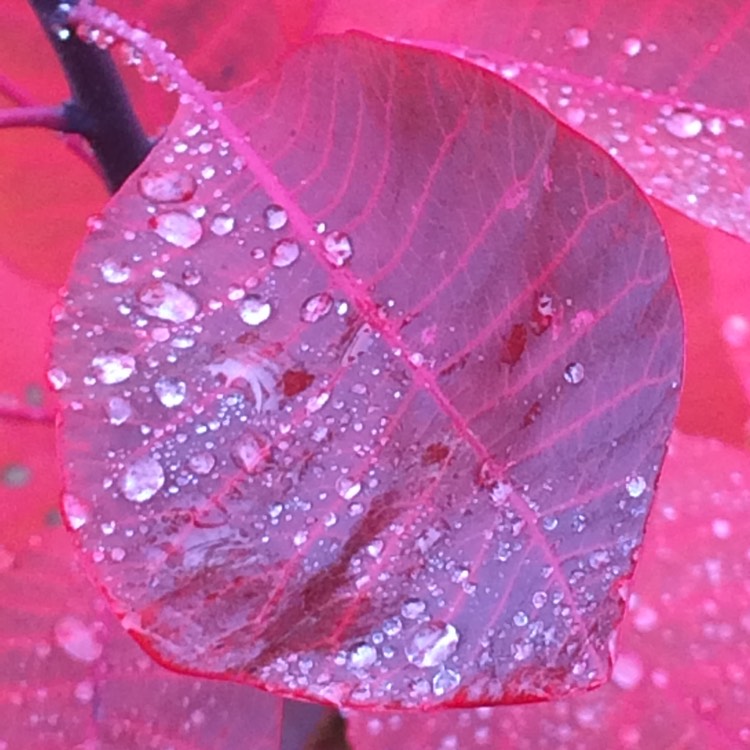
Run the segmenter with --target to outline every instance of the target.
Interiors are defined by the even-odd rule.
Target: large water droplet
[[[300,256],[300,246],[296,241],[289,239],[282,239],[272,247],[270,255],[271,264],[275,267],[280,268],[287,267],[293,264]]]
[[[76,496],[66,492],[62,497],[62,505],[65,517],[69,525],[73,530],[77,530],[84,526],[88,521],[90,516],[88,506]]]
[[[573,385],[580,384],[584,378],[584,368],[582,364],[578,362],[568,364],[564,371],[564,377],[565,381]]]
[[[324,237],[324,248],[326,259],[335,267],[341,267],[350,261],[353,254],[353,250],[351,241],[348,235],[340,232],[331,232]]]
[[[264,211],[264,218],[267,228],[274,231],[280,230],[285,227],[288,221],[287,212],[280,206],[271,203]]]
[[[645,492],[647,485],[644,477],[638,475],[629,477],[626,482],[626,489],[629,495],[633,498],[638,498]]]
[[[687,139],[695,137],[700,134],[703,128],[703,123],[693,112],[685,110],[677,110],[667,118],[665,125],[667,130],[673,135],[682,139]]]
[[[145,173],[139,178],[138,187],[142,195],[149,200],[156,202],[180,202],[188,200],[194,195],[196,188],[195,179],[188,173],[178,170],[166,170]]]
[[[642,49],[642,43],[640,39],[636,37],[628,37],[623,40],[621,47],[622,52],[629,57],[634,57],[640,53]]]
[[[565,34],[565,39],[569,46],[575,49],[583,49],[589,46],[590,40],[589,30],[583,27],[575,26],[568,29]]]
[[[333,304],[333,298],[329,293],[323,292],[310,297],[303,303],[300,315],[302,320],[309,323],[317,322],[331,311]]]
[[[420,667],[433,667],[442,664],[456,651],[459,640],[459,633],[453,625],[439,621],[431,621],[419,627],[405,648],[405,653],[409,662]]]
[[[251,474],[258,470],[267,457],[268,449],[257,437],[251,434],[245,434],[234,443],[231,453],[232,458],[237,465],[248,474]]]
[[[155,459],[149,456],[143,456],[130,464],[120,479],[120,486],[126,498],[131,501],[141,503],[149,500],[164,486],[165,476],[161,464]]]
[[[346,500],[352,500],[361,492],[361,483],[345,476],[342,476],[337,479],[335,484],[336,490],[340,497]]]
[[[60,368],[54,367],[47,371],[46,375],[49,383],[53,390],[58,391],[62,390],[70,381],[69,377],[65,371]]]
[[[123,262],[113,259],[108,259],[103,261],[100,267],[100,272],[105,282],[115,285],[123,283],[129,279],[131,274],[131,270],[129,266]]]
[[[97,379],[101,384],[117,384],[125,381],[132,375],[136,367],[134,357],[120,350],[113,350],[113,351],[97,355],[92,360],[92,365],[95,371]]]
[[[185,249],[191,248],[201,240],[203,234],[203,230],[200,222],[188,213],[180,211],[173,211],[160,214],[150,219],[149,224],[156,234],[172,245]]]
[[[271,314],[272,310],[270,303],[266,302],[259,295],[250,295],[243,301],[239,307],[240,316],[244,323],[250,326],[257,326],[268,320]]]
[[[116,426],[122,425],[129,419],[132,413],[132,409],[129,401],[119,396],[111,397],[106,403],[105,408],[110,423]]]
[[[183,403],[186,395],[186,383],[176,378],[166,377],[162,377],[154,384],[154,392],[161,403],[168,408],[173,408]]]
[[[227,214],[217,214],[212,220],[210,226],[211,232],[217,236],[226,236],[233,231],[235,224],[235,219]]]
[[[147,315],[178,324],[191,320],[198,313],[199,303],[195,297],[177,285],[167,281],[156,281],[148,284],[140,289],[137,296],[143,310]]]
[[[377,660],[377,651],[373,646],[364,642],[355,645],[350,652],[348,656],[348,661],[350,666],[355,669],[365,669],[373,665]]]
[[[216,463],[216,460],[213,454],[207,451],[205,451],[194,455],[189,458],[188,463],[189,468],[195,473],[202,476],[209,474],[213,469]]]
[[[57,644],[66,652],[68,656],[80,662],[91,663],[100,657],[104,646],[97,640],[95,630],[75,616],[66,616],[57,621],[54,627],[54,633]]]

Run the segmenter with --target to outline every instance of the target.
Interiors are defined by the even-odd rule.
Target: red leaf
[[[111,202],[76,262],[56,332],[56,365],[65,407],[60,439],[68,490],[86,510],[77,532],[122,620],[144,645],[172,666],[260,684],[275,691],[344,703],[404,706],[518,701],[555,696],[602,681],[608,670],[607,644],[621,613],[621,582],[629,576],[675,410],[681,369],[681,320],[661,232],[646,203],[615,165],[496,77],[444,56],[352,36],[318,41],[289,59],[281,70],[223,98],[192,89],[197,106],[186,105],[144,166]],[[166,171],[190,175],[197,185],[192,200],[167,203],[143,185],[142,176]],[[535,331],[511,368],[497,356],[514,326],[535,321],[542,309],[550,324]],[[284,378],[290,370],[312,375],[311,385],[290,396]],[[439,442],[450,450],[442,461],[423,460]],[[125,560],[111,559],[112,547],[125,549]]]
[[[750,698],[747,680],[750,651],[750,559],[746,553],[750,529],[748,480],[750,463],[747,455],[712,442],[675,435],[672,440],[634,585],[611,683],[594,691],[550,704],[424,715],[349,713],[349,736],[355,750],[397,747],[401,750],[482,750],[496,746],[499,737],[505,750],[631,750],[635,748],[680,748],[686,750],[734,750],[750,743]]]
[[[533,2],[498,2],[494,0],[433,0],[405,4],[399,0],[329,0],[317,28],[326,32],[354,29],[436,43],[501,73],[545,104],[554,113],[608,150],[643,187],[661,200],[709,226],[717,226],[750,240],[750,179],[747,156],[750,151],[750,6],[731,0],[668,0],[651,6],[629,0],[599,0],[595,3],[562,3],[558,0],[537,0]]]

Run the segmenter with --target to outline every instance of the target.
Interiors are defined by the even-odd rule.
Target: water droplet
[[[565,111],[565,117],[567,122],[574,127],[578,127],[583,124],[586,118],[586,111],[580,107],[568,107]]]
[[[705,123],[705,127],[712,135],[717,136],[722,135],[726,130],[727,125],[725,119],[715,116],[707,119]]]
[[[185,249],[191,248],[201,240],[203,231],[200,221],[188,213],[180,211],[173,211],[160,214],[150,219],[149,224],[156,234],[172,245]]]
[[[437,696],[441,696],[456,689],[459,685],[461,681],[461,675],[457,672],[453,670],[443,668],[433,676],[432,687],[433,693]]]
[[[188,463],[190,470],[197,474],[202,476],[207,475],[212,471],[216,463],[216,459],[212,453],[205,451],[194,455],[189,458]]]
[[[211,220],[210,229],[212,233],[218,236],[226,236],[235,228],[235,219],[227,214],[218,214]]]
[[[546,603],[548,598],[546,592],[540,591],[536,591],[532,596],[532,602],[533,606],[537,609],[541,609]]]
[[[405,654],[410,663],[420,667],[432,667],[440,665],[456,652],[459,640],[459,633],[453,625],[439,621],[431,621],[419,627],[405,648]]]
[[[109,399],[106,403],[105,409],[110,423],[116,426],[122,425],[130,418],[132,411],[129,401],[121,397],[117,396]]]
[[[121,478],[120,486],[126,498],[131,501],[140,503],[145,502],[154,497],[164,484],[165,476],[161,464],[155,459],[149,456],[144,456],[131,463]]]
[[[249,295],[242,303],[239,307],[240,316],[244,323],[250,326],[257,326],[268,320],[272,311],[271,305],[267,302],[257,295]]]
[[[100,267],[100,272],[104,281],[110,284],[117,285],[125,282],[130,278],[131,270],[129,266],[123,262],[112,259],[108,259],[103,261]]]
[[[722,324],[722,334],[725,341],[733,348],[738,349],[747,346],[750,341],[750,323],[744,315],[734,314],[727,317]]]
[[[573,385],[578,385],[584,380],[584,368],[582,364],[577,362],[568,364],[564,371],[564,377],[565,381]]]
[[[667,118],[665,125],[667,130],[673,135],[682,139],[687,139],[695,137],[700,134],[703,128],[703,123],[693,112],[685,110],[677,110]]]
[[[195,317],[199,310],[199,303],[195,297],[177,285],[167,281],[155,281],[146,285],[139,290],[137,297],[144,311],[147,315],[178,324],[186,322]]]
[[[154,384],[154,392],[161,403],[168,408],[173,408],[183,403],[186,395],[186,383],[176,378],[162,377]]]
[[[407,619],[416,619],[422,615],[426,610],[426,604],[423,600],[416,598],[410,598],[405,600],[401,608],[401,615]]]
[[[65,493],[62,497],[62,506],[64,514],[68,524],[73,530],[77,530],[84,526],[89,520],[89,509],[87,505],[77,497],[69,493]]]
[[[621,50],[626,56],[635,57],[642,51],[642,43],[640,39],[636,37],[628,37],[622,41]]]
[[[348,656],[348,661],[350,666],[355,669],[365,669],[373,665],[377,660],[377,650],[371,645],[364,642],[360,642],[353,647]]]
[[[67,655],[75,660],[86,663],[92,663],[101,656],[104,647],[97,639],[94,628],[87,625],[77,617],[71,616],[66,616],[57,621],[54,627],[54,634],[57,644],[65,651]]]
[[[643,494],[646,489],[647,485],[644,477],[638,475],[629,477],[626,481],[626,489],[631,498],[638,498]]]
[[[310,297],[303,303],[301,311],[301,319],[306,322],[313,323],[321,319],[331,311],[333,304],[333,298],[329,293],[324,292]]]
[[[522,611],[519,611],[514,614],[513,620],[514,624],[518,627],[523,627],[527,625],[529,621],[529,619],[526,613]]]
[[[331,232],[324,237],[324,245],[325,255],[329,263],[335,267],[340,268],[350,261],[353,254],[353,249],[349,236],[340,232]]]
[[[300,246],[296,241],[289,239],[282,239],[275,244],[271,249],[270,258],[271,263],[274,267],[281,268],[287,267],[293,264],[300,256]]]
[[[625,690],[632,690],[636,688],[641,681],[643,674],[643,664],[639,656],[635,654],[620,654],[614,664],[611,677],[612,681],[621,688]]]
[[[148,172],[140,177],[138,183],[139,190],[146,199],[156,202],[180,202],[188,200],[194,195],[196,188],[196,182],[190,174],[179,170],[168,170],[164,171]]]
[[[732,532],[732,528],[731,524],[727,519],[721,518],[717,518],[713,520],[711,525],[713,534],[719,539],[724,540],[730,537]]]
[[[589,30],[583,27],[575,26],[568,29],[565,34],[565,38],[568,45],[575,49],[584,49],[589,46],[590,40]]]
[[[345,500],[352,500],[361,492],[361,483],[353,480],[345,476],[341,476],[336,481],[335,485],[337,493]]]
[[[58,391],[62,390],[69,382],[69,378],[66,372],[60,368],[55,367],[48,370],[46,374],[49,383],[53,390]]]
[[[268,449],[258,438],[251,434],[245,434],[234,443],[231,453],[232,458],[237,465],[248,474],[252,474],[260,467],[267,457]]]
[[[288,216],[286,211],[282,207],[275,204],[270,204],[264,211],[264,218],[267,228],[271,230],[276,231],[284,228],[288,221]]]
[[[113,351],[97,355],[92,360],[92,365],[96,373],[97,380],[103,384],[117,384],[125,381],[132,375],[136,368],[135,359],[130,355],[120,350],[113,350]]]

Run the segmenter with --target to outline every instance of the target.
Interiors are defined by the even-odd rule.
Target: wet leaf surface
[[[545,749],[576,750],[667,748],[732,750],[750,745],[750,695],[747,670],[750,663],[750,561],[746,552],[750,533],[750,464],[746,453],[724,447],[719,443],[675,434],[672,439],[623,627],[612,682],[589,693],[550,704],[434,713],[429,715],[349,713],[349,736],[355,750],[396,747],[406,750],[481,750],[501,745],[510,750]]]
[[[676,407],[681,368],[681,319],[661,231],[647,203],[612,162],[497,77],[446,56],[351,36],[319,41],[290,58],[280,71],[219,99],[198,93],[198,108],[186,104],[148,161],[92,224],[57,320],[53,378],[63,400],[62,456],[81,543],[124,624],[149,650],[171,665],[339,703],[405,706],[539,700],[605,680],[610,636],[621,615],[623,583],[630,575]]]

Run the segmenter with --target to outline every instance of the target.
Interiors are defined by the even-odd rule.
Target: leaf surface
[[[554,113],[609,151],[649,193],[702,222],[750,239],[750,178],[747,159],[750,147],[750,5],[732,0],[674,0],[648,5],[636,0],[593,0],[577,3],[543,0],[502,4],[491,0],[426,0],[405,5],[397,0],[374,4],[365,0],[330,0],[325,6],[317,27],[328,32],[355,28],[441,46],[499,72],[543,102]]]
[[[77,533],[122,621],[147,648],[169,665],[262,685],[277,692],[354,705],[414,706],[540,700],[601,682],[608,672],[608,641],[622,613],[622,584],[630,575],[676,407],[682,356],[681,318],[661,230],[645,200],[614,163],[495,76],[443,55],[351,35],[319,40],[290,58],[278,71],[224,97],[197,96],[198,106],[186,105],[147,162],[107,207],[76,262],[56,328],[55,375],[64,404],[60,441],[68,491],[84,511]]]
[[[499,736],[506,750],[578,750],[664,748],[733,750],[750,744],[750,695],[747,688],[750,659],[750,564],[746,551],[750,532],[750,463],[746,454],[712,441],[675,434],[672,438],[621,635],[612,681],[599,689],[550,704],[421,715],[350,713],[348,734],[355,750],[396,747],[406,750],[480,750],[495,747]]]

